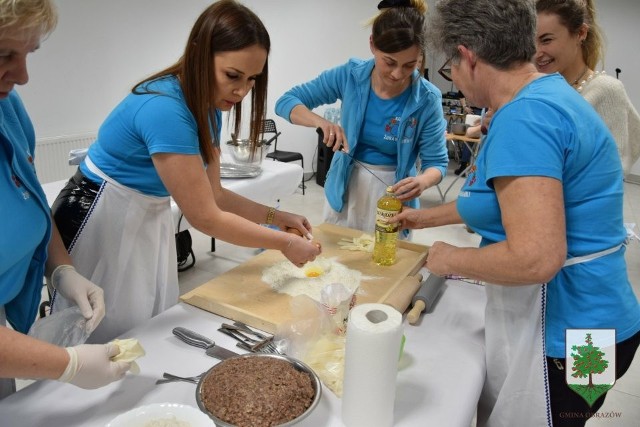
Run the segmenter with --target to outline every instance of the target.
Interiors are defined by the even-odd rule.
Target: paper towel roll
[[[393,307],[383,304],[364,304],[354,307],[350,312],[346,336],[344,378],[342,402],[342,419],[345,427],[384,427],[393,425],[393,415],[399,355],[403,331],[402,326],[402,315]]]

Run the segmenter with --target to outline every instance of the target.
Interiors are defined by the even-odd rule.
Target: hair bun
[[[377,7],[379,10],[387,8],[402,7],[413,7],[411,0],[382,0],[378,5]]]

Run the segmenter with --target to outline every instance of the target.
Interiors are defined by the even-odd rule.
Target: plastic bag
[[[85,343],[91,332],[87,327],[87,321],[77,306],[72,306],[38,320],[34,323],[29,331],[28,335],[41,340],[63,347],[71,347]]]
[[[291,303],[292,320],[281,324],[275,336],[276,343],[286,354],[301,360],[312,368],[317,374],[322,382],[340,398],[342,394],[344,367],[345,329],[349,311],[355,303],[355,294],[347,290],[344,285],[334,283],[324,287],[321,292],[322,304],[307,296],[302,295],[292,298]]]
[[[349,312],[355,304],[355,293],[351,292],[343,285],[339,283],[333,283],[325,286],[321,291],[321,302],[327,313],[331,318],[336,329],[335,332],[339,334],[344,334],[346,331],[346,326],[348,319]]]
[[[69,154],[68,163],[70,165],[80,165],[86,156],[88,152],[88,148],[82,148],[78,149],[74,149],[70,150]]]

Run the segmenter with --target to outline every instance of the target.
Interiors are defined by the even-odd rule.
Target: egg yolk
[[[309,266],[309,267],[305,269],[305,275],[310,278],[315,278],[320,276],[324,273],[322,269],[320,267],[316,266]]]

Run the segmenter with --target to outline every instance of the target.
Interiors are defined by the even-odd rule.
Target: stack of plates
[[[221,163],[220,168],[220,174],[221,178],[252,178],[256,177],[260,175],[262,171],[261,167],[257,165],[250,165],[231,163]]]

